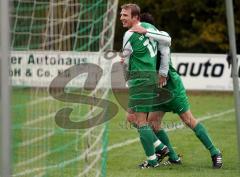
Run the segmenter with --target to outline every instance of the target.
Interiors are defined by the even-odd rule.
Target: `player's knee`
[[[148,121],[151,122],[158,122],[159,118],[158,114],[151,113],[150,115],[149,113]]]
[[[187,112],[180,115],[180,116],[182,120],[188,127],[193,128],[195,127],[197,123],[197,119],[195,119],[191,113],[192,112]]]
[[[161,128],[159,127],[154,127],[153,130],[154,134],[155,133],[159,132]]]
[[[127,116],[127,121],[130,123],[137,123],[137,119],[135,114],[134,113],[130,114],[132,113],[128,113]]]
[[[160,130],[159,115],[156,113],[151,113],[148,118],[148,122],[154,132],[158,132]]]
[[[158,132],[160,129],[160,125],[158,121],[150,121],[148,122],[150,126],[154,132]]]

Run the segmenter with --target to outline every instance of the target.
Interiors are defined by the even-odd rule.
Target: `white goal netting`
[[[55,120],[58,111],[69,107],[72,111],[70,117],[71,121],[76,122],[83,121],[95,116],[102,111],[102,108],[92,104],[81,104],[82,100],[69,101],[68,96],[73,94],[77,97],[83,95],[99,99],[108,99],[109,79],[109,68],[111,61],[104,59],[103,54],[107,49],[112,49],[118,1],[114,0],[11,0],[12,5],[11,12],[11,72],[13,89],[11,110],[12,114],[12,137],[13,141],[12,156],[12,162],[13,176],[22,176],[26,177],[39,176],[59,177],[90,176],[105,176],[106,170],[107,124],[102,124],[84,129],[60,127]],[[58,95],[58,89],[50,91],[49,87],[52,81],[61,73],[65,78],[69,76],[63,74],[66,69],[79,65],[91,63],[101,68],[103,72],[101,78],[96,74],[97,87],[89,89],[83,87],[87,77],[87,72],[81,74],[70,81],[64,87],[66,101],[57,99],[52,95]]]

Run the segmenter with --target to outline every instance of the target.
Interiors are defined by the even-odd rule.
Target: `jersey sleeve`
[[[155,40],[160,44],[170,46],[171,44],[171,38],[168,33],[164,32],[165,31],[160,31],[156,29],[150,29],[152,28],[148,29],[147,28],[147,33],[145,34],[146,36]]]
[[[122,51],[122,55],[124,58],[124,63],[128,65],[129,65],[129,60],[131,53],[132,55],[133,50],[130,42],[130,38],[132,34],[133,33],[128,31],[124,34],[123,41]]]
[[[169,68],[170,56],[170,50],[169,46],[161,45],[159,45],[158,48],[159,52],[160,50],[161,56],[159,71],[159,74],[162,76],[167,77]]]
[[[169,68],[170,56],[170,52],[171,38],[168,33],[164,31],[160,31],[156,29],[147,29],[147,31],[146,36],[147,36],[152,39],[157,41],[158,43],[158,50],[160,51],[161,55],[161,57],[159,71],[158,71],[161,76],[167,77]]]

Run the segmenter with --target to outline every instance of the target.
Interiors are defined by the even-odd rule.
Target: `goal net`
[[[22,176],[26,177],[39,176],[60,176],[64,177],[91,176],[105,176],[106,172],[107,134],[107,123],[89,122],[82,126],[81,122],[98,116],[103,110],[103,106],[99,106],[96,100],[107,100],[110,86],[109,69],[111,62],[103,57],[106,50],[112,49],[113,45],[114,32],[118,1],[114,0],[11,0],[11,55],[10,60],[11,64],[12,98],[11,112],[12,116],[12,162],[13,176]],[[65,121],[69,108],[71,111],[68,120],[71,124]],[[108,112],[106,111],[101,116],[106,118]],[[87,84],[87,79],[91,75],[91,82]],[[93,66],[97,69],[92,72]],[[106,109],[108,105],[104,105]]]

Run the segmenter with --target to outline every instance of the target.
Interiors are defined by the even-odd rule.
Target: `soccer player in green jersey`
[[[168,45],[163,45],[160,43],[158,43],[158,49],[156,65],[156,71],[158,72],[159,76],[159,83],[160,87],[162,87],[166,85],[167,81],[167,77],[169,68],[169,64],[170,46]],[[154,132],[160,141],[164,143],[168,148],[168,150],[169,150],[165,156],[163,156],[160,154],[155,154],[160,158],[158,158],[160,163],[167,154],[171,163],[177,164],[181,164],[181,160],[180,158],[175,151],[171,143],[165,130],[160,128],[159,124],[155,125],[158,127],[154,128],[153,127]],[[142,13],[140,16],[140,21],[143,22],[149,23],[153,25],[155,24],[155,21],[153,17],[150,13]],[[135,122],[133,121],[129,120],[129,122]],[[131,117],[127,117],[130,118],[131,120]]]
[[[222,161],[222,155],[220,151],[213,143],[206,129],[202,123],[198,122],[196,118],[193,115],[190,109],[190,104],[189,104],[187,95],[181,79],[179,75],[172,65],[170,57],[170,49],[169,54],[168,61],[161,61],[161,62],[159,71],[160,77],[165,77],[167,82],[164,88],[168,89],[173,93],[174,97],[171,101],[165,104],[155,107],[155,112],[149,113],[148,120],[157,136],[164,144],[168,145],[169,141],[167,135],[160,128],[159,120],[161,122],[166,112],[170,112],[177,113],[182,121],[190,128],[195,132],[195,134],[205,147],[209,150],[212,160],[212,168],[221,168],[223,164]],[[146,34],[148,31],[143,27],[139,25],[135,25],[130,31],[136,32],[140,34]],[[168,163],[178,163],[178,160],[174,159],[170,155]],[[168,62],[169,67],[161,66],[162,64],[164,65]],[[166,60],[166,58],[160,58],[162,59]],[[164,137],[167,139],[164,141]],[[161,67],[166,69],[161,69]]]
[[[156,97],[157,94],[152,86],[157,84],[156,70],[155,72],[156,66],[157,42],[161,42],[162,44],[169,45],[171,40],[169,36],[164,33],[160,33],[154,26],[146,23],[140,23],[140,9],[138,5],[134,4],[125,4],[121,6],[120,19],[124,27],[129,29],[124,35],[123,42],[123,54],[125,57],[124,61],[127,66],[128,70],[130,74],[130,78],[128,82],[129,88],[129,108],[128,112],[135,115],[137,119],[136,123],[141,143],[144,149],[145,153],[147,157],[147,161],[140,165],[141,168],[155,167],[159,166],[157,159],[156,153],[160,154],[168,148],[157,138],[152,129],[148,124],[147,117],[147,113],[154,111],[154,107],[150,102],[147,104],[137,104],[132,102],[139,100],[146,99],[151,100],[152,97]],[[137,33],[132,32],[131,28],[136,25],[141,25],[146,28],[148,28],[148,32],[144,35]],[[143,75],[140,77],[136,77],[133,75]],[[156,40],[151,40],[152,37]],[[143,70],[145,72],[141,74]]]

